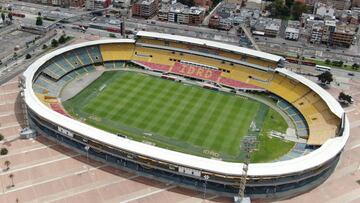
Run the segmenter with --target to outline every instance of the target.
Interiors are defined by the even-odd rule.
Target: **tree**
[[[48,47],[45,43],[42,47],[42,49],[47,49]]]
[[[0,151],[0,155],[4,155],[8,154],[8,150],[5,148],[1,148]]]
[[[5,167],[6,165],[6,170],[9,170],[11,168],[9,167],[11,163],[9,160],[6,160],[4,163]]]
[[[349,104],[353,103],[353,101],[352,96],[348,95],[343,92],[340,92],[339,97],[338,95],[338,99],[340,103],[348,105]]]
[[[332,61],[332,64],[333,66],[342,67],[344,63],[343,61]]]
[[[345,64],[344,63],[343,61],[338,61],[338,66],[341,67]]]
[[[5,18],[6,18],[4,13],[1,13],[1,17],[3,24],[5,22]]]
[[[38,16],[42,16],[41,12],[38,12]]]
[[[276,0],[265,8],[267,9],[265,10],[269,10],[271,14],[272,17],[278,17],[282,18],[288,16],[289,16],[290,11],[289,7],[287,7],[283,0]]]
[[[32,56],[28,53],[27,55],[26,53],[25,59],[30,59],[31,57]]]
[[[58,42],[61,44],[64,44],[66,42],[66,38],[65,35],[61,35],[59,38]]]
[[[302,13],[306,13],[307,12],[307,8],[306,4],[297,1],[297,3],[296,1],[292,7],[292,13],[293,19],[294,19],[298,20],[302,14]]]
[[[56,39],[53,39],[51,42],[52,47],[57,47],[59,43],[58,42]]]
[[[358,70],[360,66],[359,64],[355,63],[352,65],[352,69],[354,70]]]
[[[113,33],[109,33],[109,37],[112,38],[116,38],[116,35]]]
[[[0,132],[0,140],[1,142],[4,138],[4,137]]]
[[[331,62],[329,59],[326,59],[325,62],[325,64],[329,65]]]
[[[14,180],[13,182],[14,175],[13,174],[9,174],[9,178],[11,179],[11,183],[12,183],[11,187],[12,187],[16,186],[14,184]]]
[[[328,71],[326,71],[322,73],[317,76],[319,81],[323,84],[325,85],[330,84],[333,80],[333,75]]]
[[[285,0],[285,5],[289,8],[291,8],[293,6],[294,2],[294,0]]]
[[[36,25],[38,26],[42,26],[43,25],[43,21],[41,16],[38,16],[36,20]]]

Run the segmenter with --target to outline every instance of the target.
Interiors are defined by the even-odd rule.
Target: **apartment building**
[[[158,11],[158,0],[138,0],[132,7],[132,14],[133,16],[137,16],[145,18],[149,18],[155,15]]]
[[[174,3],[176,4],[168,5],[163,5],[158,14],[158,19],[161,20],[175,23],[193,25],[197,25],[201,24],[204,18],[205,14],[205,8],[201,7],[189,7],[180,3]]]

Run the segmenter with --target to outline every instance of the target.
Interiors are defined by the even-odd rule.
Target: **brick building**
[[[158,5],[158,0],[138,0],[132,7],[132,15],[135,16],[139,16],[145,18],[149,18],[155,15],[158,11],[159,3]]]

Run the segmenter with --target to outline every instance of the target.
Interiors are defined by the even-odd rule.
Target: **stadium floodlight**
[[[250,127],[248,131],[248,135],[243,138],[242,146],[240,146],[241,150],[244,152],[245,156],[243,163],[242,174],[240,181],[240,185],[239,189],[238,196],[234,197],[234,202],[240,203],[249,202],[249,198],[245,198],[245,192],[247,177],[247,173],[251,157],[251,152],[253,152],[256,148],[258,142],[257,139],[257,132],[256,134],[257,129],[256,124],[253,120],[250,125]]]

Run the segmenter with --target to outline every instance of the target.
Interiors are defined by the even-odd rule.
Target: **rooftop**
[[[299,33],[299,29],[290,27],[287,27],[285,31],[285,32],[290,33]]]

